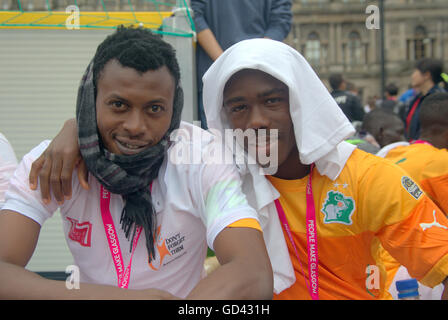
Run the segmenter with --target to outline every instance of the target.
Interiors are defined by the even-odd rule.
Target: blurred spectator
[[[362,121],[365,113],[361,104],[359,97],[350,92],[348,92],[346,86],[346,82],[341,74],[332,74],[329,79],[329,83],[332,89],[331,94],[339,106],[347,117],[351,122],[356,121]]]
[[[353,84],[355,83],[347,81],[346,84],[346,90],[351,93],[354,94],[354,95],[359,97],[359,93],[358,88]]]
[[[391,151],[387,154],[386,158],[395,162],[409,172],[416,181],[420,183],[422,187],[425,191],[442,210],[446,214],[448,214],[448,140],[448,92],[437,92],[426,98],[421,105],[419,116],[421,127],[421,134],[419,140],[414,140],[410,146],[398,148]]]
[[[367,99],[367,103],[363,108],[365,114],[368,113],[373,110],[377,108],[378,102],[377,104],[378,98],[375,94],[375,96],[369,96]]]
[[[404,136],[404,125],[400,118],[396,114],[389,110],[378,108],[367,114],[364,119],[361,129],[365,132],[370,133],[381,148],[377,153],[377,156],[384,157],[387,152],[396,147],[405,145],[409,145]]]
[[[417,91],[410,85],[408,89],[399,97],[399,101],[405,103],[405,104],[412,100],[417,94]]]
[[[353,136],[346,140],[346,142],[350,143],[357,146],[357,148],[364,151],[372,154],[376,154],[379,150],[380,148],[378,144],[376,142],[372,135],[362,130],[361,131],[357,131]]]
[[[405,104],[399,100],[398,99],[397,94],[398,96],[398,87],[393,83],[389,83],[385,88],[385,100],[381,101],[380,106],[380,107],[384,109],[396,113],[394,114],[399,114],[401,109],[405,107]]]
[[[239,41],[252,38],[260,38],[264,37],[280,41],[285,39],[290,31],[292,18],[291,5],[291,0],[191,0],[191,6],[194,11],[194,20],[197,34],[198,44],[196,54],[197,80],[199,113],[202,128],[207,128],[205,114],[203,110],[202,93],[202,77],[213,62],[220,56],[223,51]]]
[[[419,183],[423,190],[437,205],[447,216],[448,214],[448,139],[448,93],[444,92],[437,92],[432,94],[423,101],[421,105],[419,116],[421,127],[421,132],[420,139],[415,141],[410,145],[393,148],[384,157],[406,170],[415,181]],[[406,269],[391,257],[388,253],[383,250],[381,254],[386,266],[387,274],[387,283],[391,283],[391,294],[394,295],[393,284],[392,280],[399,280],[410,277]],[[441,295],[443,286],[432,289],[428,287],[424,286],[420,282],[419,287],[420,299],[430,300],[435,299],[439,300]]]
[[[420,132],[419,116],[421,104],[426,97],[436,92],[442,92],[445,90],[437,85],[444,80],[442,79],[443,63],[441,60],[428,58],[425,58],[418,61],[415,66],[415,69],[411,76],[411,84],[413,88],[419,92],[407,107],[405,114],[405,119],[406,135],[409,140],[413,140],[418,139]]]

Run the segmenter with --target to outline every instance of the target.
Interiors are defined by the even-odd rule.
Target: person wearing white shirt
[[[69,138],[79,141],[82,157],[89,171],[88,188],[78,176],[73,176],[70,199],[42,199],[39,190],[30,190],[28,176],[34,161],[43,153],[49,142],[43,142],[24,157],[13,177],[0,218],[0,297],[12,299],[20,298],[35,299],[169,299],[180,298],[203,299],[271,299],[273,290],[272,271],[255,210],[249,206],[241,189],[241,181],[233,163],[191,163],[179,155],[180,151],[196,155],[220,148],[221,144],[200,128],[181,122],[180,117],[183,103],[179,69],[173,48],[148,30],[121,27],[99,46],[82,79],[78,93],[76,119],[78,135]],[[41,226],[59,206],[66,240],[80,271],[80,290],[67,290],[65,283],[44,279],[24,268],[34,251]],[[214,250],[222,266],[206,277],[203,267],[207,246]],[[51,183],[40,178],[40,186]],[[75,121],[70,121],[65,125],[73,125]]]

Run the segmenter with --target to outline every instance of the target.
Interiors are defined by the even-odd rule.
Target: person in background
[[[429,58],[424,58],[416,62],[414,71],[411,76],[411,85],[418,93],[410,102],[404,113],[405,129],[405,133],[408,140],[411,141],[418,139],[420,134],[420,128],[419,115],[421,104],[428,96],[436,92],[444,92],[444,89],[437,85],[444,80],[442,76],[443,70],[443,61],[441,60]]]
[[[0,209],[2,208],[4,201],[5,197],[5,193],[7,189],[9,184],[9,180],[14,172],[17,166],[17,161],[16,156],[13,149],[11,145],[5,136],[0,132]]]
[[[397,164],[410,173],[413,178],[421,185],[423,189],[444,212],[448,215],[448,117],[448,92],[436,92],[425,98],[421,105],[419,115],[419,119],[421,130],[420,139],[412,141],[411,145],[399,147],[389,151],[385,158]]]
[[[374,96],[369,96],[367,99],[367,103],[364,105],[363,109],[365,113],[366,114],[377,108],[378,105],[377,100],[378,102],[378,98],[375,94]]]
[[[359,91],[358,89],[353,82],[346,82],[346,90],[354,95],[359,97]]]
[[[196,69],[197,79],[199,116],[202,128],[207,128],[207,125],[203,108],[202,95],[203,87],[202,78],[204,74],[213,62],[221,55],[223,51],[239,41],[252,38],[268,38],[280,41],[284,40],[287,36],[291,28],[292,16],[291,8],[292,4],[292,0],[228,0],[224,1],[220,0],[191,0],[191,7],[194,12],[194,19],[197,35],[198,44],[196,52]]]
[[[391,161],[401,167],[409,173],[411,177],[416,180],[423,190],[437,205],[442,210],[445,215],[448,215],[448,112],[448,93],[444,92],[436,92],[425,98],[421,105],[419,116],[421,130],[420,139],[412,141],[412,144],[405,146],[396,146],[384,154],[385,158]],[[388,283],[392,283],[390,293],[396,297],[396,291],[394,287],[394,282],[410,277],[405,267],[402,266],[385,251],[380,254],[386,262],[388,273]],[[432,289],[420,284],[420,293],[423,299],[440,299],[442,290],[440,286],[434,289]],[[436,217],[434,216],[434,223],[436,223]],[[430,227],[431,223],[427,225]]]
[[[357,122],[353,124],[356,130],[356,131],[354,135],[345,140],[347,142],[357,146],[358,149],[365,151],[369,153],[376,154],[380,149],[380,147],[372,135],[368,132],[362,129],[362,124],[361,122]]]
[[[404,93],[400,95],[399,100],[399,101],[404,103],[405,104],[409,103],[409,101],[413,99],[417,93],[415,89],[411,87],[413,86],[411,85],[409,85],[409,87]]]
[[[383,157],[392,149],[399,146],[409,145],[404,136],[404,125],[400,118],[394,112],[379,108],[370,112],[366,115],[362,124],[362,131],[371,134],[380,148],[376,153],[377,156]]]
[[[399,114],[401,109],[406,105],[398,99],[397,94],[398,96],[398,88],[394,83],[390,83],[386,86],[385,91],[385,97],[386,99],[380,102],[380,107],[386,110],[392,111],[393,112],[398,115]]]
[[[332,89],[331,94],[343,112],[351,122],[356,121],[362,121],[365,113],[359,98],[346,90],[346,82],[342,75],[343,74],[332,74],[329,79],[329,83]]]

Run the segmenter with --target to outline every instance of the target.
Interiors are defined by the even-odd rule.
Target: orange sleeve
[[[262,232],[262,231],[261,227],[259,223],[256,219],[248,218],[243,218],[245,219],[236,220],[238,221],[231,223],[233,224],[228,225],[228,227],[246,227],[256,229]]]
[[[448,174],[442,176],[431,178],[424,179],[421,183],[422,187],[429,196],[440,208],[447,216],[448,214]]]
[[[438,207],[425,194],[407,217],[403,220],[393,224],[384,226],[377,234],[383,246],[397,261],[408,269],[410,275],[418,280],[426,286],[433,287],[445,279],[448,274],[448,219]]]

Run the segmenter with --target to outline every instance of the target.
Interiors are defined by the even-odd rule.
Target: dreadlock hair
[[[115,59],[124,67],[132,68],[141,73],[151,70],[156,70],[164,66],[166,66],[173,77],[175,81],[175,87],[179,86],[180,78],[180,69],[175,54],[175,50],[158,35],[153,33],[148,29],[119,26],[114,34],[108,36],[98,47],[95,55],[93,59],[93,78],[96,89],[98,79],[105,66],[110,60]]]

